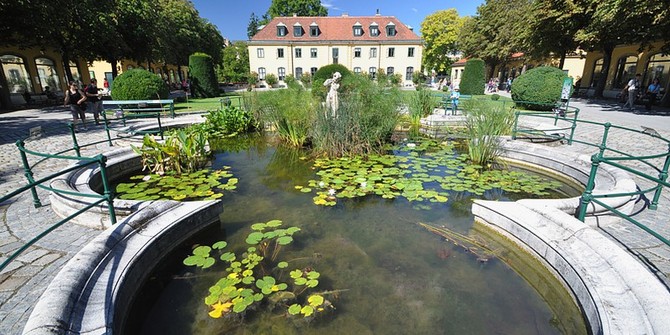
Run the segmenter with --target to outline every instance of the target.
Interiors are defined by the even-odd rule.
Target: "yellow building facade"
[[[128,60],[121,60],[115,65],[117,69],[117,74],[120,74],[127,70],[134,69],[145,69],[160,76],[169,85],[175,85],[179,83],[184,79],[188,79],[188,67],[183,65],[180,69],[175,65],[169,65],[158,63],[140,64],[134,61]],[[112,66],[109,62],[103,61],[95,61],[87,65],[91,76],[92,77],[98,79],[98,86],[102,87],[103,78],[107,79],[111,87],[113,83]]]

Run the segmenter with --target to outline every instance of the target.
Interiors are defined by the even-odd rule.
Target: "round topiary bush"
[[[141,100],[166,99],[169,95],[169,88],[159,76],[143,69],[132,69],[124,72],[114,79],[111,95],[114,100]]]
[[[529,70],[513,81],[511,89],[511,96],[517,105],[523,108],[531,110],[551,110],[560,99],[563,82],[567,75],[561,70],[557,68],[544,66]]]
[[[346,67],[340,64],[332,64],[321,67],[315,74],[312,79],[312,92],[313,96],[318,97],[322,100],[324,100],[326,96],[328,89],[327,87],[323,86],[323,84],[327,79],[332,78],[332,76],[335,72],[339,72],[342,76],[339,82],[343,82],[351,73]]]
[[[214,69],[214,64],[211,56],[203,53],[195,53],[189,56],[189,75],[191,79],[191,93],[196,97],[206,98],[219,96],[218,81]]]
[[[485,88],[485,64],[483,60],[479,59],[469,59],[466,63],[462,77],[459,86],[461,94],[468,95],[483,95]]]

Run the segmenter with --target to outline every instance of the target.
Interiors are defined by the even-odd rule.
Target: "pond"
[[[274,146],[261,137],[233,142],[234,148],[224,146],[216,155],[213,168],[227,167],[237,181],[234,188],[227,188],[220,197],[224,210],[219,220],[182,246],[178,246],[154,269],[149,281],[144,283],[133,307],[124,333],[160,334],[546,334],[587,334],[582,314],[566,290],[537,263],[532,271],[545,272],[543,276],[519,267],[520,251],[499,239],[473,232],[473,217],[470,211],[472,199],[479,198],[506,200],[531,197],[527,194],[502,191],[499,187],[476,194],[467,191],[439,190],[437,179],[428,181],[423,174],[446,176],[455,172],[432,170],[422,173],[425,188],[438,189],[438,194],[424,193],[384,198],[369,191],[362,195],[341,196],[348,190],[340,186],[333,198],[327,196],[334,175],[314,167],[314,162],[304,157],[304,152]],[[286,307],[260,303],[240,314],[230,313],[220,318],[210,318],[211,307],[204,303],[211,286],[228,274],[225,262],[219,261],[208,270],[187,266],[181,262],[199,245],[211,245],[218,241],[227,241],[226,250],[241,254],[250,246],[245,242],[253,224],[281,219],[284,226],[301,228],[293,236],[293,243],[282,248],[280,257],[291,265],[284,271],[275,272],[278,281],[289,282],[291,269],[320,272],[318,291],[333,305],[315,317],[289,316]],[[542,197],[564,197],[577,195],[579,191],[552,183],[553,191]],[[394,156],[416,158],[424,157],[426,153],[399,149]],[[304,191],[326,179],[329,183],[320,195],[318,190]],[[410,169],[423,168],[412,161],[403,161]],[[404,194],[409,192],[395,187],[392,191]],[[318,201],[326,197],[333,205]],[[522,171],[522,175],[529,176],[532,172]]]

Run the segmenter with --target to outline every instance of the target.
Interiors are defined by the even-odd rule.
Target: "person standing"
[[[657,96],[660,92],[660,87],[661,89],[660,83],[658,78],[654,78],[651,83],[648,87],[646,92],[648,100],[646,106],[646,110],[651,110],[651,107],[655,101],[657,97]]]
[[[97,80],[94,78],[92,78],[89,85],[86,87],[85,92],[86,98],[90,101],[87,105],[87,112],[92,113],[95,121],[96,125],[100,125],[99,115],[102,110],[102,102],[99,97],[100,95],[97,86]]]
[[[64,106],[67,106],[69,104],[73,120],[73,125],[76,130],[77,118],[81,119],[82,125],[83,130],[87,130],[85,123],[85,114],[84,109],[82,105],[86,100],[86,96],[78,87],[77,82],[71,81],[69,87],[69,88],[66,92],[64,102]]]
[[[640,87],[640,82],[641,74],[636,74],[635,78],[630,79],[626,87],[626,88],[628,95],[628,99],[624,105],[623,104],[623,108],[626,108],[628,106],[631,111],[632,109],[633,111],[637,93]]]
[[[450,97],[451,101],[451,105],[452,115],[456,115],[459,102],[460,94],[459,89],[457,86],[451,93]]]

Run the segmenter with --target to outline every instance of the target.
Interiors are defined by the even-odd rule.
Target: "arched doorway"
[[[45,87],[49,87],[51,91],[61,90],[59,77],[56,70],[55,62],[48,58],[41,57],[35,59],[35,63],[39,80],[39,83],[41,87],[41,91],[44,92],[45,91]]]
[[[590,84],[589,82],[589,87],[595,87],[599,80],[602,75],[603,66],[604,62],[604,58],[600,58],[595,61],[593,68],[591,79]]]
[[[24,91],[33,92],[33,86],[23,58],[19,56],[10,54],[6,54],[1,56],[0,57],[0,62],[6,78],[8,87],[10,93],[23,93]]]
[[[638,57],[634,55],[628,56],[623,56],[618,60],[614,79],[612,87],[616,89],[620,89],[624,87],[632,78],[634,78],[637,72],[637,67]]]

